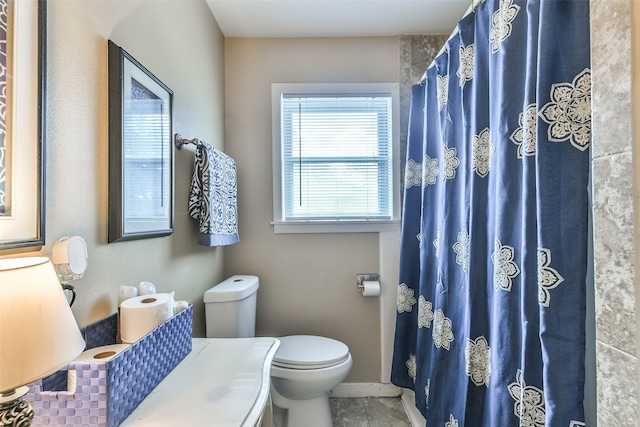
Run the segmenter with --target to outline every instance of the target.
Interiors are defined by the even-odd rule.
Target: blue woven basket
[[[150,332],[125,350],[106,362],[73,362],[69,364],[68,369],[76,372],[76,390],[67,391],[67,371],[61,371],[49,377],[32,384],[27,399],[33,404],[35,415],[33,425],[105,427],[117,427],[192,349],[192,326],[193,306],[190,306]],[[115,343],[117,318],[115,314],[107,318],[89,325],[82,330],[88,349]]]

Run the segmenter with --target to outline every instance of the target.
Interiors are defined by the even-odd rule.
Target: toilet
[[[332,427],[332,421],[328,393],[346,378],[350,371],[353,363],[348,347],[342,342],[329,338],[310,335],[279,336],[281,344],[275,355],[271,368],[271,396],[274,407],[274,418],[278,427]],[[256,295],[259,284],[258,276],[237,275],[229,278],[206,291],[204,295],[206,326],[206,335],[210,338],[239,338],[255,336],[255,319]]]

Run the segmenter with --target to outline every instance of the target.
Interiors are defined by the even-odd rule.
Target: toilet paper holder
[[[364,281],[379,281],[379,274],[357,274],[357,287],[360,292],[364,289]]]

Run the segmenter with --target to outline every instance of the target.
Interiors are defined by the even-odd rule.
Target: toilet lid
[[[297,369],[317,369],[327,367],[334,366],[348,359],[349,355],[349,348],[343,343],[336,340],[324,337],[304,335],[298,335],[294,336],[288,336],[279,338],[280,344],[273,361],[273,365],[286,368]]]

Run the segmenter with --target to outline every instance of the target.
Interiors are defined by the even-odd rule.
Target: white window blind
[[[123,146],[124,180],[127,190],[123,204],[125,217],[140,220],[146,220],[156,218],[163,218],[167,216],[167,210],[171,208],[170,201],[170,176],[164,172],[171,167],[171,144],[159,144],[158,141],[162,141],[169,129],[168,125],[169,113],[166,108],[166,100],[161,99],[154,93],[132,77],[131,100],[125,103],[129,113],[125,115],[124,126],[124,133],[128,142]]]
[[[284,221],[313,220],[391,220],[393,215],[393,164],[392,97],[390,93],[308,93],[283,93],[281,97],[281,169]]]
[[[273,224],[275,233],[322,233],[399,231],[399,223],[401,186],[399,182],[398,83],[272,83],[273,141]]]

